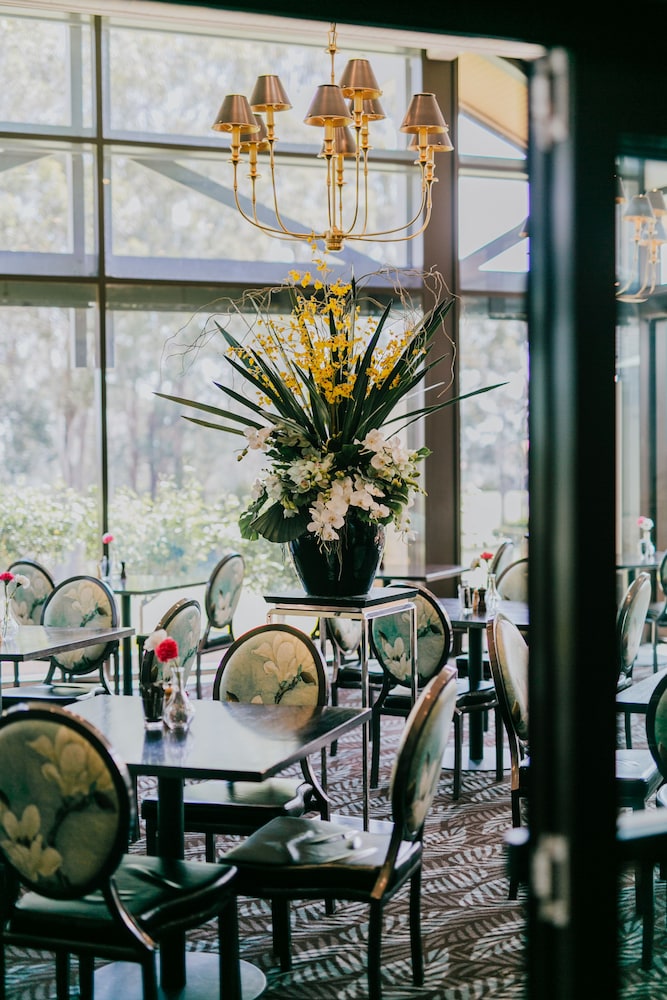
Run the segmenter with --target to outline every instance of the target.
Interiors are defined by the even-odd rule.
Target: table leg
[[[367,720],[362,725],[362,781],[363,803],[363,830],[369,830],[370,815],[368,755],[370,728]],[[360,650],[362,707],[367,708],[370,703],[370,693],[368,673],[369,643],[369,627],[368,620],[364,617],[361,622],[362,626]]]
[[[468,666],[469,686],[471,691],[477,690],[481,682],[483,671],[483,629],[471,628],[468,632]],[[471,712],[469,716],[469,737],[470,757],[472,761],[481,761],[484,756],[484,731],[483,714],[479,712]]]
[[[122,641],[122,679],[123,695],[132,695],[132,637],[125,637]],[[128,627],[131,626],[131,594],[121,594],[121,624]]]

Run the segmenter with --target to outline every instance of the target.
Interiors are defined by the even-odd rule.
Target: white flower
[[[268,426],[258,430],[254,428],[246,428],[243,433],[247,438],[249,443],[248,447],[253,450],[265,450],[266,441],[273,431],[273,427]]]
[[[378,452],[384,449],[386,442],[385,438],[377,428],[368,433],[361,443],[366,450],[373,452]]]
[[[145,641],[144,645],[144,649],[150,651],[154,651],[161,642],[169,636],[165,629],[158,629],[149,635]]]

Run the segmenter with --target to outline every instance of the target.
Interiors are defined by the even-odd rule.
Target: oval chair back
[[[453,667],[445,667],[432,677],[420,694],[407,719],[393,765],[390,781],[390,797],[394,827],[392,839],[398,849],[401,843],[422,838],[424,823],[441,778],[443,757],[451,729],[457,699],[456,672]]]
[[[511,539],[504,539],[500,544],[489,564],[488,572],[495,574],[497,579],[500,574],[514,559],[515,545]]]
[[[217,564],[211,574],[207,583],[204,597],[205,627],[199,643],[196,665],[196,683],[197,697],[202,698],[201,674],[201,658],[203,653],[230,646],[234,639],[233,620],[241,595],[245,573],[245,561],[239,553],[228,553]]]
[[[55,627],[84,628],[117,627],[119,622],[118,611],[113,592],[105,582],[94,576],[78,575],[60,582],[49,594],[43,606],[41,624]],[[105,663],[112,657],[115,661],[115,688],[118,689],[118,640],[86,647],[79,650],[65,651],[52,656],[45,683],[51,682],[56,670],[60,671],[65,679],[77,678],[97,671],[103,688],[109,694],[111,690],[104,669]]]
[[[328,700],[327,680],[322,654],[310,637],[297,628],[282,624],[266,624],[251,629],[237,639],[223,656],[214,680],[213,697],[222,701],[305,706],[317,706],[326,704]]]
[[[179,653],[178,659],[183,673],[183,684],[187,685],[188,678],[196,659],[201,632],[201,607],[197,599],[178,599],[162,617],[158,623],[155,630],[164,629],[169,637],[177,641]],[[153,650],[144,650],[142,656],[141,677],[150,677],[154,663],[155,654]]]
[[[528,557],[523,557],[512,562],[503,569],[498,576],[496,582],[497,591],[502,600],[528,602]]]
[[[4,762],[0,784],[0,794],[5,808],[25,824],[31,809],[37,822],[42,846],[41,864],[36,865],[34,852],[11,849],[13,839],[8,825],[9,837],[0,839],[4,859],[15,871],[21,883],[29,889],[54,900],[86,895],[101,887],[118,865],[127,848],[134,801],[130,776],[126,766],[115,761],[104,738],[87,722],[56,706],[47,707],[26,703],[9,711],[0,721],[0,751]],[[75,755],[80,764],[75,774],[66,768]]]
[[[652,588],[650,574],[641,571],[631,582],[626,591],[617,613],[616,625],[618,657],[617,690],[622,690],[632,683],[633,668],[638,654],[644,629],[646,624],[646,618],[651,599]]]
[[[422,687],[446,664],[452,650],[452,627],[447,612],[439,603],[437,599],[426,587],[418,586],[414,601],[417,619],[417,645],[418,687]],[[371,625],[371,640],[375,656],[385,672],[387,685],[391,688],[398,684],[411,685],[412,660],[410,647],[411,637],[410,613],[406,611],[373,619]],[[394,586],[407,586],[397,582]]]
[[[657,766],[663,778],[667,781],[667,671],[655,686],[648,704],[646,718],[646,728],[647,742]]]
[[[24,576],[29,580],[29,584],[18,586],[13,598],[13,609],[18,621],[22,624],[40,624],[43,606],[48,596],[55,587],[55,583],[49,571],[36,561],[28,559],[20,559],[14,561],[7,569],[15,575],[19,574]]]

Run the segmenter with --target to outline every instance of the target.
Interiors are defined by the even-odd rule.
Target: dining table
[[[371,708],[340,706],[294,706],[197,700],[192,721],[186,733],[163,728],[155,732],[145,728],[142,700],[137,696],[103,695],[67,707],[96,727],[108,740],[134,777],[151,776],[157,779],[159,852],[168,859],[182,859],[185,852],[183,785],[187,779],[212,779],[260,782],[279,773],[329,745],[357,727],[368,724]],[[160,997],[182,1000],[209,1000],[218,995],[219,970],[217,954],[187,951],[183,932],[173,932],[164,938],[160,951]],[[141,995],[140,969],[131,963],[111,963],[95,971],[95,1000],[132,999]],[[255,1000],[267,987],[263,972],[251,963],[241,961],[242,1000]]]
[[[409,561],[405,564],[391,563],[386,566],[381,566],[375,577],[376,581],[386,585],[395,582],[418,583],[429,584],[440,581],[456,579],[471,568],[460,564],[440,564]]]
[[[2,705],[2,666],[5,661],[15,664],[15,685],[18,680],[16,673],[16,666],[22,662],[37,660],[45,660],[56,654],[106,642],[130,640],[135,631],[130,627],[63,627],[36,625],[21,625],[16,633],[0,642],[0,709]]]
[[[139,636],[145,633],[142,614],[143,606],[159,594],[206,585],[210,574],[201,570],[194,570],[187,573],[177,574],[128,574],[125,578],[113,579],[107,581],[120,602],[121,624],[128,627],[132,625],[132,598],[140,598],[140,612],[137,626]],[[133,674],[132,643],[129,638],[122,643],[121,669],[122,675],[122,694],[127,695],[133,694]]]
[[[468,675],[470,690],[474,692],[478,688],[483,678],[483,651],[487,623],[499,611],[506,615],[522,631],[528,631],[530,622],[528,602],[500,600],[493,606],[485,606],[483,611],[463,608],[458,598],[439,598],[439,603],[447,613],[454,631],[467,632],[468,650]],[[495,748],[484,748],[484,722],[481,712],[470,713],[468,749],[462,760],[462,769],[470,771],[485,770],[495,770],[496,766]]]

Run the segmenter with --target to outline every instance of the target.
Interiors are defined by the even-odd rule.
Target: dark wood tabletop
[[[10,638],[0,642],[0,661],[20,661],[45,659],[60,652],[76,649],[129,637],[134,634],[134,629],[127,627],[92,628],[84,627],[62,627],[35,625],[21,625],[17,632]]]
[[[189,731],[182,735],[164,727],[156,733],[145,731],[142,700],[137,696],[111,696],[102,696],[69,706],[70,710],[86,719],[101,731],[135,774],[184,778],[262,781],[326,746],[370,718],[370,709],[326,706],[308,707],[220,702],[206,699],[193,701],[195,712]]]

